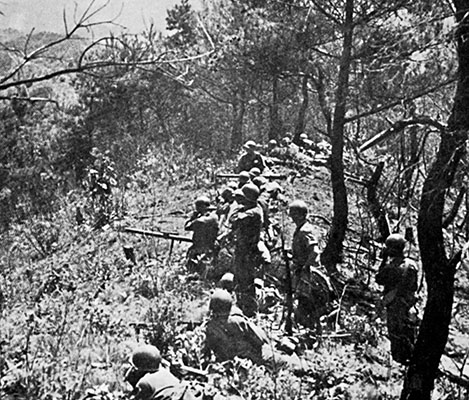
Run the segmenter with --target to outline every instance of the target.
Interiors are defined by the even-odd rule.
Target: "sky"
[[[63,12],[65,8],[69,27],[72,23],[75,7],[82,13],[93,0],[0,0],[0,10],[3,14],[0,18],[0,28],[13,28],[25,32],[30,32],[34,27],[36,32],[43,31],[48,31],[60,33],[64,32]],[[93,19],[101,21],[115,18],[116,22],[126,27],[128,33],[139,33],[153,22],[158,30],[165,31],[166,10],[178,4],[181,0],[95,0],[91,9],[95,10],[109,2],[107,6]],[[110,30],[116,33],[120,28],[109,26],[99,31],[100,34],[106,33]],[[191,0],[190,2],[195,9],[201,0]]]

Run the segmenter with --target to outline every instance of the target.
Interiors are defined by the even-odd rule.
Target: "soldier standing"
[[[189,249],[187,255],[187,267],[190,272],[196,272],[200,274],[207,274],[207,268],[212,262],[215,255],[215,246],[219,228],[217,215],[209,209],[210,205],[210,201],[208,197],[204,196],[200,196],[195,201],[195,209],[190,218],[185,224],[185,230],[193,231],[192,241],[193,243]]]
[[[410,309],[416,304],[416,293],[418,285],[418,271],[416,265],[410,260],[404,256],[404,252],[406,241],[402,235],[398,234],[392,234],[385,240],[384,261],[376,276],[376,282],[380,285],[384,285],[383,298],[383,302],[386,308],[387,324],[388,333],[391,343],[391,353],[394,360],[402,364],[407,365],[412,354],[416,333],[416,327],[410,312]]]
[[[263,212],[257,201],[259,194],[259,190],[257,186],[253,184],[247,184],[242,189],[241,207],[234,214],[231,219],[231,224],[235,238],[234,270],[238,294],[238,304],[246,315],[250,317],[254,315],[257,310],[257,306],[254,282],[254,278],[260,267],[262,261],[260,256],[259,245],[261,231],[263,224]]]
[[[333,288],[327,275],[320,263],[319,258],[320,254],[319,245],[314,233],[314,227],[307,220],[308,209],[306,203],[300,200],[296,200],[289,204],[289,214],[296,226],[292,242],[292,256],[293,266],[292,283],[294,295],[297,302],[297,306],[295,312],[295,317],[298,322],[306,327],[314,329],[319,333],[321,332],[320,317],[326,313],[328,308]]]

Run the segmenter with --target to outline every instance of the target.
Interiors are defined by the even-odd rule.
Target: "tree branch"
[[[349,123],[355,121],[359,119],[373,115],[381,112],[410,101],[424,96],[437,91],[442,88],[456,82],[456,77],[452,77],[441,83],[426,90],[419,92],[407,97],[400,98],[395,101],[356,115],[346,118],[344,122]]]
[[[359,152],[362,152],[380,143],[384,140],[391,136],[401,132],[407,127],[413,125],[419,124],[420,125],[429,125],[437,128],[438,130],[443,131],[445,130],[445,126],[438,122],[428,117],[421,117],[419,118],[414,118],[406,120],[401,120],[393,123],[391,127],[379,133],[368,140],[359,147]]]

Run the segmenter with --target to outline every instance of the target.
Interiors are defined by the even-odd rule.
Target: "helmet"
[[[205,206],[209,206],[210,204],[210,199],[206,196],[201,196],[197,198],[194,203],[196,207]]]
[[[251,140],[247,141],[243,146],[243,148],[248,149],[253,149],[253,150],[257,149],[257,145],[256,142],[255,142]]]
[[[245,171],[241,171],[238,176],[238,179],[241,181],[246,181],[250,180],[250,177],[249,172]]]
[[[387,237],[385,241],[385,245],[388,249],[390,248],[392,249],[403,250],[405,246],[406,242],[406,241],[405,237],[400,234],[394,233]]]
[[[233,196],[236,200],[236,198],[240,198],[240,197],[244,198],[244,195],[242,190],[241,189],[237,189],[233,192]]]
[[[219,282],[220,287],[223,289],[229,290],[233,290],[234,286],[234,274],[229,272],[226,272],[221,278]]]
[[[232,188],[228,187],[221,192],[220,196],[225,200],[229,199],[233,197],[234,190]]]
[[[278,145],[277,141],[275,139],[271,139],[270,141],[269,139],[268,146],[270,147],[274,147]]]
[[[260,176],[261,172],[260,168],[254,167],[250,169],[249,174],[249,175],[251,179],[254,177]]]
[[[281,139],[281,143],[284,145],[289,145],[291,141],[291,139],[287,136],[286,136]]]
[[[245,199],[251,202],[256,202],[258,198],[260,193],[259,189],[255,184],[251,183],[244,185],[241,189],[243,193]]]
[[[305,133],[303,133],[299,135],[299,138],[302,140],[306,140],[308,139],[308,135]]]
[[[209,307],[210,311],[221,314],[229,314],[233,303],[233,299],[228,291],[224,289],[216,289],[212,295],[210,300]]]
[[[231,181],[227,184],[228,185],[226,186],[234,191],[238,188],[238,184],[236,183],[237,182]]]
[[[300,200],[294,200],[294,201],[290,203],[289,208],[290,212],[298,212],[306,214],[308,213],[308,209],[307,205],[304,201]]]
[[[262,186],[267,183],[267,179],[265,177],[261,176],[257,176],[253,178],[253,182],[256,186],[260,188]]]
[[[136,369],[143,371],[149,371],[149,372],[158,370],[161,360],[161,356],[160,352],[156,346],[150,345],[144,345],[137,348],[133,353],[131,362]]]

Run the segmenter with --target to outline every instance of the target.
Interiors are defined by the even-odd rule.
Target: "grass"
[[[183,214],[190,210],[192,201],[199,193],[206,192],[215,195],[210,177],[219,166],[194,160],[181,148],[168,155],[150,156],[141,163],[141,168],[121,187],[115,189],[113,200],[115,206],[110,223],[96,230],[90,222],[78,226],[74,219],[74,208],[86,201],[85,194],[71,193],[64,201],[60,212],[48,219],[38,217],[17,225],[3,235],[0,253],[1,266],[0,399],[124,399],[130,387],[122,380],[132,348],[139,342],[155,343],[168,359],[176,358],[193,367],[201,368],[200,348],[203,341],[203,325],[189,331],[186,323],[194,313],[204,316],[212,284],[187,281],[182,266],[187,245],[177,245],[169,259],[169,242],[123,234],[119,229],[124,225],[175,230],[182,233]],[[216,368],[221,372],[211,375],[207,387],[225,394],[237,394],[248,399],[398,399],[403,370],[389,360],[384,324],[374,312],[344,301],[337,327],[351,335],[343,339],[324,339],[303,350],[310,366],[308,374],[299,374],[287,368],[272,373],[241,359]],[[317,199],[310,200],[313,210],[327,215],[324,205],[329,195],[327,175],[320,170],[313,181]],[[307,198],[311,179],[302,179],[287,188],[287,196]],[[281,340],[278,323],[262,316],[259,321],[274,339]],[[366,277],[354,267],[358,253],[353,253],[344,265],[354,276]],[[136,254],[136,264],[126,259],[123,250],[124,245],[132,246]],[[456,388],[442,381],[438,388],[446,394],[457,393]],[[326,226],[318,224],[320,233],[325,233]]]

